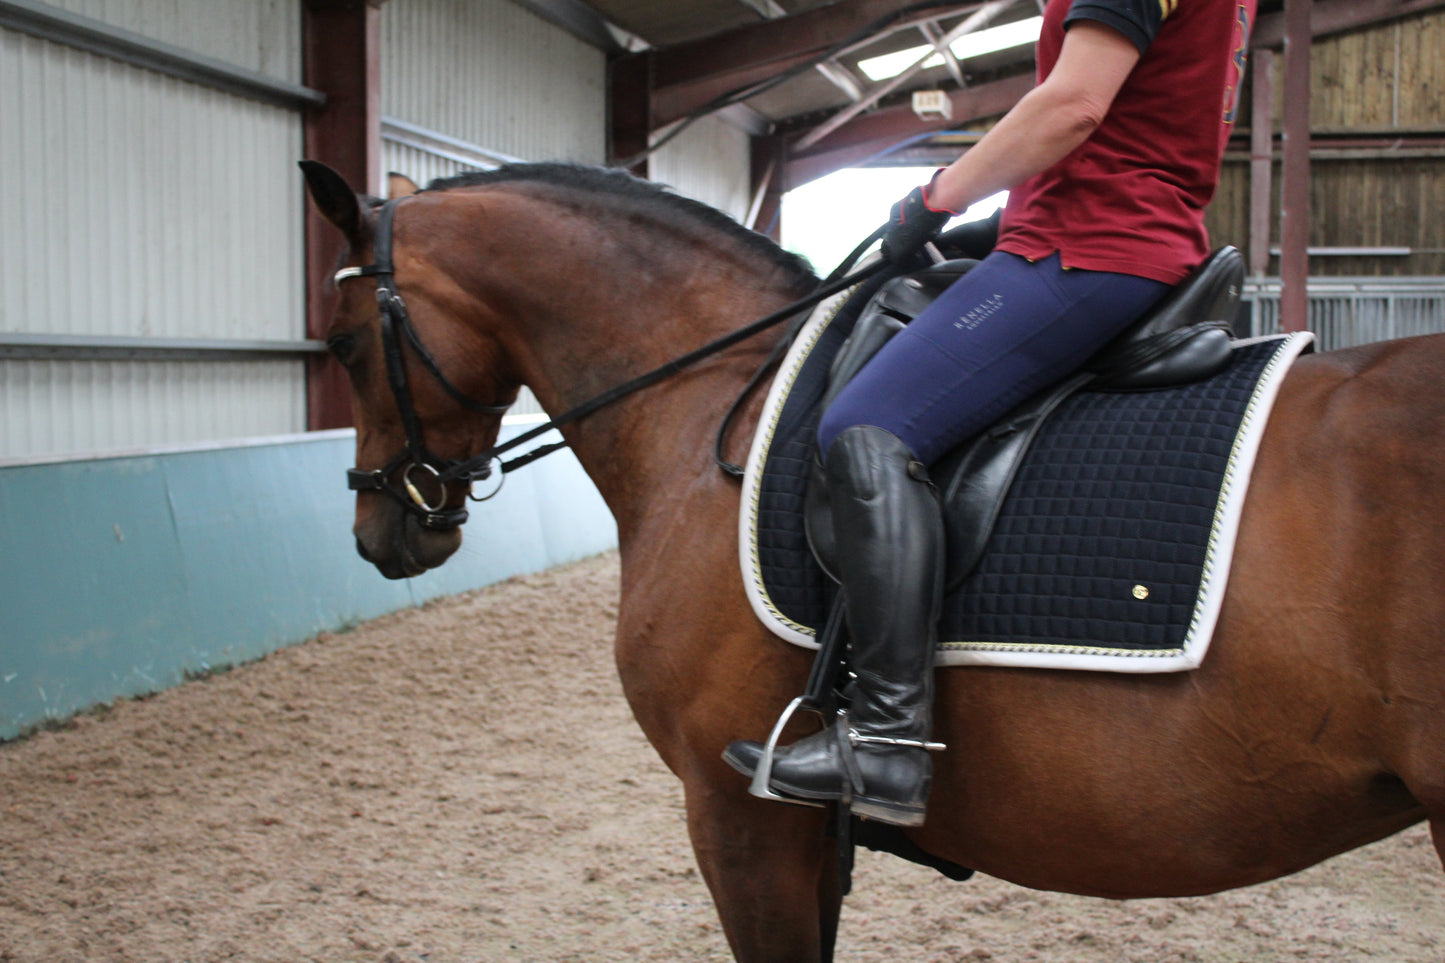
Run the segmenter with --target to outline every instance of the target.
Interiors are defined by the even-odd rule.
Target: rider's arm
[[[929,206],[960,212],[975,202],[1015,186],[1055,164],[1084,142],[1104,119],[1114,99],[1141,56],[1140,48],[1120,31],[1096,21],[1079,20],[1067,30],[1054,70],[969,151],[938,174],[928,189]]]

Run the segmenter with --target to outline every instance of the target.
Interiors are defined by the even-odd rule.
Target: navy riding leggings
[[[1003,252],[994,252],[950,287],[879,352],[840,393],[822,416],[818,440],[823,453],[846,428],[864,424],[884,428],[901,439],[921,462],[930,465],[962,441],[990,426],[1016,405],[1069,374],[1172,289],[1168,284],[1129,275],[1062,268],[1058,254],[1037,262]]]

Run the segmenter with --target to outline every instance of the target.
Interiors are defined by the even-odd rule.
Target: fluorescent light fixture
[[[1043,22],[1043,17],[1034,17],[1000,26],[968,33],[953,43],[950,48],[955,58],[962,61],[985,54],[1037,42]],[[896,76],[913,65],[930,50],[927,46],[920,46],[860,61],[859,69],[873,81],[879,82]],[[940,66],[944,63],[941,54],[936,54],[923,64],[925,68]]]

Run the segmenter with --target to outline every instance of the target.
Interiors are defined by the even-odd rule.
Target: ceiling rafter
[[[776,75],[811,58],[842,41],[860,29],[900,9],[899,0],[842,0],[827,6],[726,31],[686,43],[653,49],[631,56],[647,59],[653,94],[653,123],[660,127],[686,116],[723,94]],[[900,20],[892,29],[910,28],[923,21],[970,12],[983,4],[981,0],[950,5]]]
[[[894,77],[873,86],[864,97],[838,112],[803,136],[798,143],[798,148],[803,149],[823,140],[832,131],[844,125],[878,101],[909,82],[913,77],[924,69],[924,65],[939,49],[946,49],[961,37],[984,26],[994,17],[1012,4],[1014,0],[990,0],[929,47],[928,52],[918,57],[912,65]]]
[[[858,117],[808,150],[790,154],[785,172],[786,189],[790,190],[842,167],[856,165],[887,152],[910,138],[953,129],[981,119],[997,116],[1006,112],[1033,87],[1034,81],[1032,72],[950,92],[953,116],[951,120],[922,121],[907,105],[878,110]]]
[[[738,2],[754,10],[766,18],[771,19],[787,16],[787,11],[780,6],[775,0],[738,0]]]
[[[862,85],[846,68],[835,60],[831,59],[816,65],[817,71],[847,97],[852,101],[858,101],[863,95]],[[785,18],[789,13],[774,0],[737,0],[771,20]]]
[[[900,10],[900,0],[840,0],[833,4],[780,18],[734,28],[692,41],[654,49],[656,74],[660,83],[673,84],[702,80],[760,65],[817,53],[839,42],[865,26]],[[963,1],[902,18],[891,29],[901,29],[945,16],[965,14],[982,5],[983,0]]]
[[[961,63],[954,54],[949,44],[945,41],[943,32],[935,24],[927,23],[920,25],[919,29],[926,41],[944,57],[945,66],[955,83],[960,87],[964,87],[968,85]]]
[[[735,0],[770,18],[683,43],[621,56],[620,62],[630,61],[645,89],[636,131],[662,129],[701,110],[722,95],[777,76],[845,40],[861,28],[899,10],[904,0],[844,0],[779,18],[776,0]],[[793,186],[838,166],[866,161],[905,141],[1006,112],[1029,87],[1033,78],[1023,75],[980,85],[989,96],[978,99],[975,88],[953,91],[954,119],[949,122],[920,120],[907,104],[873,109],[848,120],[801,152],[795,149],[781,180]],[[1316,39],[1445,8],[1445,0],[1314,0],[1311,28]],[[943,31],[926,27],[945,18],[965,16],[985,6],[984,0],[973,0],[917,14],[890,25],[888,30],[925,29],[934,43]],[[1253,48],[1278,47],[1283,36],[1280,2],[1268,2],[1258,20],[1250,43]],[[774,114],[774,122],[796,129],[787,139],[795,145],[807,133],[798,122]],[[1031,62],[1031,54],[1020,51],[1019,67]],[[854,104],[860,99],[849,89],[845,97]],[[975,106],[987,101],[987,111]]]
[[[856,102],[864,97],[864,84],[855,73],[845,65],[836,60],[830,60],[817,65],[817,70],[836,87],[844,93],[850,101]]]
[[[793,153],[785,169],[785,180],[789,189],[846,166],[862,163],[909,139],[962,126],[977,120],[1006,113],[1032,86],[1032,75],[1021,76],[951,93],[955,118],[947,122],[927,122],[918,118],[907,105],[886,108],[855,118],[806,151]],[[1311,24],[1314,40],[1444,8],[1445,0],[1314,0]],[[1275,48],[1283,42],[1283,13],[1261,14],[1251,38],[1252,48]],[[987,95],[976,98],[968,95],[987,90]]]

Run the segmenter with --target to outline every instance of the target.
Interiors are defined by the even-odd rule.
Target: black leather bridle
[[[387,379],[406,435],[406,446],[382,468],[371,470],[352,468],[347,471],[349,489],[359,491],[381,491],[392,497],[408,512],[418,517],[423,528],[442,530],[456,528],[467,520],[466,507],[446,508],[449,480],[467,483],[491,476],[490,460],[481,464],[441,458],[426,447],[419,416],[414,406],[406,371],[404,345],[409,344],[426,370],[456,402],[478,414],[499,415],[508,411],[509,404],[484,404],[469,397],[448,380],[418,335],[403,300],[396,290],[392,240],[396,198],[382,205],[376,223],[372,265],[341,269],[335,276],[337,283],[351,277],[374,277]],[[431,483],[441,490],[435,505],[431,503],[418,486]],[[400,489],[390,480],[399,470],[401,485]]]
[[[467,484],[469,497],[479,501],[496,494],[497,488],[481,499],[470,495],[471,481],[492,477],[494,463],[503,475],[567,445],[565,441],[544,445],[503,463],[499,456],[551,430],[576,421],[626,395],[656,383],[697,362],[776,325],[887,267],[882,259],[845,277],[843,273],[885,229],[876,230],[812,293],[767,316],[589,400],[560,415],[474,457],[462,460],[440,458],[426,447],[406,374],[403,344],[409,344],[423,366],[452,398],[468,410],[487,415],[502,415],[510,405],[481,403],[471,398],[449,381],[421,340],[396,289],[393,256],[393,226],[396,207],[402,197],[385,202],[378,213],[373,244],[373,264],[336,271],[336,283],[355,277],[374,277],[388,382],[406,435],[406,447],[380,469],[347,469],[348,487],[355,491],[379,491],[393,498],[425,528],[440,531],[457,528],[469,518],[465,507],[447,508],[448,485],[455,480]],[[421,491],[417,483],[435,485],[442,491],[434,506]],[[776,353],[762,368],[744,394],[757,384],[759,378],[776,359]],[[390,481],[400,469],[400,487]]]

